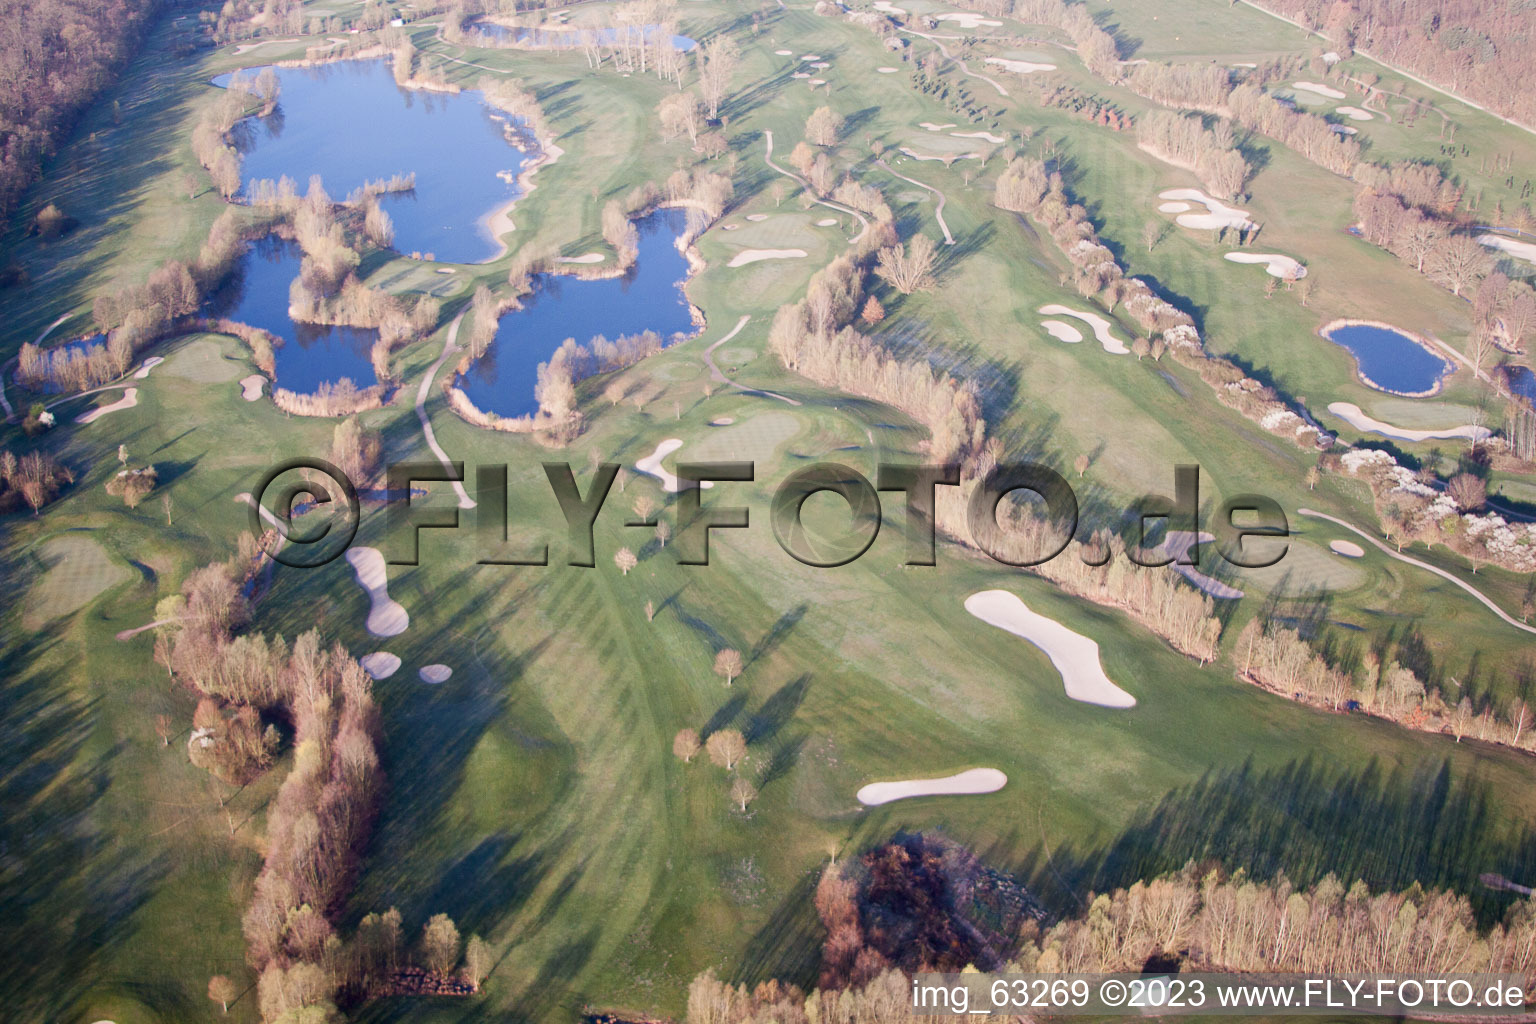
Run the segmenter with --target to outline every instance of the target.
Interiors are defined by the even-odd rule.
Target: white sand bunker
[[[954,123],[940,124],[926,121],[919,123],[919,126],[929,131],[934,132],[946,130],[958,126]]]
[[[1196,544],[1206,544],[1214,540],[1213,535],[1202,531],[1197,538],[1190,531],[1171,531],[1160,546],[1164,552],[1174,560],[1169,567],[1181,575],[1194,586],[1213,598],[1230,600],[1243,598],[1244,592],[1221,582],[1203,573],[1194,566],[1179,564],[1179,560]]]
[[[709,425],[718,427],[729,426],[735,422],[734,417],[720,417],[709,421]]]
[[[1007,782],[1006,774],[997,769],[979,768],[965,771],[943,778],[908,780],[867,784],[856,793],[858,801],[867,806],[876,806],[905,798],[935,795],[963,795],[991,793],[1000,790]]]
[[[888,74],[897,73],[899,69],[892,67],[883,66],[876,68],[877,73]]]
[[[751,222],[760,222],[768,219],[770,215],[763,213],[757,213],[753,214],[747,215],[745,219]]]
[[[1077,701],[1115,708],[1128,708],[1135,705],[1135,699],[1112,682],[1103,671],[1097,643],[1051,619],[1033,612],[1013,593],[1001,589],[975,593],[964,602],[966,610],[983,621],[1021,637],[1042,650],[1060,673],[1067,697]]]
[[[775,55],[782,56],[793,56],[793,50],[782,49],[774,51]]]
[[[1353,542],[1345,540],[1335,540],[1330,542],[1329,549],[1334,553],[1349,558],[1362,558],[1365,553],[1364,548]]]
[[[245,401],[255,401],[261,398],[266,381],[265,377],[261,375],[251,375],[244,378],[239,382],[242,390],[242,396]]]
[[[569,257],[558,257],[555,262],[569,264],[593,264],[601,262],[605,259],[603,254],[595,252],[591,252],[579,256]]]
[[[1095,336],[1105,351],[1114,354],[1129,354],[1130,350],[1123,341],[1113,335],[1110,323],[1103,317],[1093,313],[1075,310],[1064,306],[1055,304],[1040,307],[1038,313],[1049,316],[1070,316],[1086,323],[1093,329]]]
[[[1536,243],[1524,242],[1489,233],[1478,235],[1476,240],[1484,246],[1495,249],[1525,261],[1536,264]]]
[[[1365,413],[1356,404],[1347,402],[1335,402],[1328,405],[1328,412],[1342,419],[1357,429],[1376,433],[1389,438],[1411,442],[1440,439],[1465,439],[1477,441],[1488,439],[1492,432],[1488,428],[1469,424],[1437,429],[1415,429],[1399,427],[1374,418]]]
[[[919,161],[929,161],[940,162],[948,164],[958,160],[975,159],[980,159],[981,153],[969,153],[957,155],[945,155],[926,153],[920,153],[908,147],[900,147],[899,151],[910,158]]]
[[[1007,141],[1005,137],[996,135],[985,131],[975,131],[973,132],[950,132],[950,136],[958,138],[978,138],[993,144],[1001,144]]]
[[[1301,90],[1332,99],[1337,100],[1347,98],[1345,93],[1329,86],[1305,81],[1299,81],[1292,84],[1294,89]]]
[[[1081,343],[1083,335],[1077,328],[1058,320],[1046,320],[1041,322],[1041,326],[1045,329],[1050,336],[1060,341],[1071,344]]]
[[[1358,134],[1358,129],[1351,126],[1333,124],[1335,125],[1330,125],[1330,130],[1337,134],[1345,136],[1352,136]]]
[[[1306,276],[1307,271],[1298,261],[1290,257],[1278,254],[1230,252],[1223,257],[1228,261],[1243,264],[1264,264],[1268,274],[1274,277],[1284,279],[1291,277],[1298,279]]]
[[[1023,74],[1056,70],[1057,66],[1053,64],[996,57],[988,57],[985,62],[990,65],[994,65],[1012,73]]]
[[[794,79],[809,79],[811,76],[809,72],[795,72],[790,76]]]
[[[138,389],[134,386],[125,389],[120,399],[113,403],[103,406],[96,407],[76,417],[75,422],[79,424],[87,424],[107,414],[136,406]]]
[[[934,16],[935,21],[954,21],[960,28],[971,29],[983,26],[994,27],[1001,27],[1003,22],[995,20],[987,19],[978,14],[971,12],[954,12]]]
[[[722,230],[727,231],[732,231],[740,229],[740,224],[727,224],[722,226]]]
[[[1210,230],[1235,227],[1243,230],[1256,226],[1246,211],[1229,206],[1198,189],[1181,188],[1167,190],[1158,194],[1162,200],[1187,201],[1201,204],[1208,209],[1208,213],[1186,213],[1175,218],[1178,224],[1187,228]]]
[[[876,0],[872,5],[874,10],[882,13],[901,16],[907,13],[905,9],[895,6],[888,0]]]
[[[662,459],[681,448],[683,441],[675,437],[661,441],[651,455],[636,461],[635,468],[639,471],[660,480],[665,491],[675,493],[682,489],[679,479],[673,474],[662,467]],[[703,481],[698,485],[702,488],[709,488],[714,485],[711,481]]]
[[[371,653],[359,659],[360,664],[371,678],[375,680],[382,680],[390,677],[400,668],[401,659],[394,654],[380,651]]]
[[[385,562],[380,551],[372,546],[351,547],[344,557],[353,568],[358,582],[370,599],[371,609],[364,626],[370,634],[377,637],[392,637],[404,632],[409,625],[409,616],[405,609],[388,596]]]
[[[163,357],[157,356],[153,356],[148,358],[143,362],[138,370],[133,375],[135,379],[147,379],[154,367],[164,362]]]
[[[1349,118],[1356,121],[1369,121],[1374,119],[1374,115],[1370,112],[1354,106],[1340,106],[1336,108],[1336,112]]]
[[[1158,206],[1158,210],[1163,213],[1172,214],[1186,212],[1192,207],[1187,202],[1164,202]]]
[[[800,58],[801,61],[812,62],[821,60],[820,55],[812,54],[803,54]]]
[[[442,664],[431,664],[421,668],[418,673],[422,682],[432,685],[441,684],[452,676],[452,668]]]
[[[815,225],[819,227],[825,227],[836,226],[839,222],[837,218],[824,218],[816,221]]]
[[[727,264],[728,267],[735,268],[765,260],[805,258],[808,253],[802,249],[748,249],[737,253]]]

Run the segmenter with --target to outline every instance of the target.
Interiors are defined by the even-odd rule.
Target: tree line
[[[1192,170],[1212,194],[1224,200],[1241,197],[1251,169],[1237,148],[1231,122],[1222,118],[1207,130],[1201,117],[1160,110],[1145,115],[1138,126],[1138,141],[1141,148],[1169,162]]]

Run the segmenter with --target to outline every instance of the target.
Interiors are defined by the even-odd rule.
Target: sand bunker
[[[108,405],[96,407],[76,417],[75,422],[79,424],[88,424],[106,414],[136,406],[138,389],[134,386],[124,389],[121,399]]]
[[[835,226],[840,222],[835,218],[823,218],[815,222],[816,226],[825,227]]]
[[[1345,136],[1352,136],[1358,134],[1358,129],[1350,126],[1340,125],[1335,124],[1330,126],[1330,130],[1337,134]]]
[[[829,68],[831,63],[823,61],[818,61],[811,64],[812,67],[819,70]]]
[[[1349,558],[1362,558],[1365,553],[1364,548],[1353,542],[1345,540],[1335,540],[1330,542],[1329,549],[1334,553]]]
[[[802,249],[748,249],[737,253],[727,264],[728,267],[734,268],[765,260],[805,258],[808,253]]]
[[[809,72],[795,72],[790,76],[794,79],[809,79],[811,76]]]
[[[164,362],[163,357],[157,356],[153,356],[146,359],[137,371],[133,375],[135,379],[147,379],[154,367]]]
[[[660,480],[665,491],[675,493],[682,489],[678,478],[670,472],[664,469],[661,464],[663,458],[681,448],[683,441],[675,437],[661,441],[651,455],[636,461],[635,468],[639,471]],[[713,482],[704,481],[698,485],[703,488],[713,487]]]
[[[988,57],[985,62],[990,65],[994,65],[1012,73],[1023,74],[1056,70],[1057,66],[1053,64],[1011,59],[998,57]]]
[[[1477,236],[1477,241],[1483,245],[1500,251],[1525,261],[1536,264],[1536,243],[1524,242],[1489,233]]]
[[[1189,531],[1171,531],[1159,547],[1174,560],[1170,567],[1197,588],[1213,598],[1230,600],[1243,598],[1244,591],[1223,583],[1201,572],[1196,566],[1179,564],[1179,560],[1196,544],[1205,544],[1214,540],[1213,535],[1202,531],[1197,537]]]
[[[799,58],[803,61],[809,62],[822,60],[821,59],[820,55],[810,54],[804,54]]]
[[[1001,144],[1007,141],[1005,137],[995,135],[989,132],[983,131],[976,131],[972,132],[951,132],[950,135],[957,138],[978,138],[993,144]]]
[[[1060,341],[1071,344],[1080,343],[1083,337],[1079,330],[1061,321],[1055,320],[1046,320],[1041,322],[1041,326],[1054,338]]]
[[[1356,121],[1369,121],[1374,119],[1374,115],[1370,112],[1354,106],[1340,106],[1336,108],[1336,112],[1349,118]]]
[[[1332,99],[1345,99],[1347,94],[1334,88],[1321,84],[1303,81],[1293,83],[1293,89],[1301,90]]]
[[[1347,402],[1335,402],[1328,405],[1328,412],[1342,419],[1357,429],[1376,433],[1389,438],[1412,442],[1439,439],[1465,439],[1477,441],[1486,439],[1493,433],[1487,428],[1470,424],[1430,430],[1399,427],[1374,418],[1364,413],[1356,404]]]
[[[933,16],[935,21],[953,21],[961,28],[972,29],[983,26],[994,27],[1001,27],[1003,22],[995,20],[987,19],[978,14],[971,12],[954,12]]]
[[[872,783],[861,788],[855,796],[865,806],[876,806],[906,798],[934,795],[962,795],[991,793],[1001,789],[1007,782],[1006,774],[996,769],[980,768],[965,771],[944,778],[907,780],[892,782]]]
[[[887,0],[876,0],[872,5],[873,9],[879,12],[892,15],[901,16],[907,14],[907,10],[895,6]]]
[[[897,73],[899,69],[892,67],[879,67],[876,69],[877,73],[886,74]]]
[[[736,422],[734,417],[720,417],[709,421],[709,425],[719,427],[728,426]]]
[[[740,229],[740,224],[727,224],[722,226],[722,230],[727,231],[732,231]]]
[[[375,680],[382,680],[390,677],[398,670],[401,664],[401,658],[391,653],[381,651],[368,654],[359,659],[360,664],[371,678]]]
[[[775,51],[775,55],[782,56],[792,56],[794,51],[785,49],[780,49]]]
[[[745,219],[751,222],[760,222],[768,219],[770,215],[763,213],[748,214]]]
[[[1172,214],[1186,212],[1191,208],[1189,203],[1182,202],[1164,202],[1158,206],[1158,210],[1163,213]]]
[[[452,668],[442,664],[433,664],[421,667],[418,674],[422,682],[432,685],[436,685],[445,682],[452,674]]]
[[[405,609],[388,595],[385,562],[380,551],[372,546],[351,547],[345,554],[346,561],[353,567],[358,584],[363,588],[371,602],[371,609],[364,626],[370,634],[377,637],[392,637],[404,632],[409,625],[409,616]]]
[[[603,261],[605,257],[602,253],[593,252],[578,256],[570,257],[558,257],[555,262],[569,264],[595,264]]]
[[[1128,708],[1135,705],[1135,699],[1112,682],[1103,671],[1097,643],[1051,619],[1033,612],[1013,593],[1001,589],[975,593],[964,602],[966,610],[983,621],[1021,637],[1044,652],[1061,675],[1066,694],[1070,699],[1114,708]]]
[[[1162,191],[1158,197],[1163,200],[1188,201],[1201,204],[1208,209],[1208,213],[1186,213],[1175,218],[1178,224],[1187,228],[1211,230],[1222,228],[1233,228],[1246,229],[1256,226],[1246,211],[1231,207],[1209,196],[1199,189],[1181,188]]]
[[[926,121],[919,123],[919,126],[929,131],[934,132],[946,130],[958,126],[954,123],[940,124]]]
[[[251,375],[244,378],[239,382],[242,390],[242,396],[245,401],[255,401],[261,398],[266,381],[265,377],[261,375]]]
[[[981,153],[970,153],[955,155],[942,155],[917,152],[907,147],[900,147],[899,151],[910,158],[919,161],[934,161],[948,164],[958,160],[973,159],[980,159]]]
[[[1130,350],[1121,340],[1112,334],[1110,323],[1103,317],[1093,313],[1079,311],[1060,305],[1041,306],[1037,312],[1049,316],[1070,316],[1083,321],[1093,329],[1095,336],[1105,351],[1114,354],[1129,354]]]
[[[1306,276],[1306,268],[1293,258],[1284,255],[1235,252],[1228,252],[1224,257],[1227,261],[1243,264],[1264,264],[1268,274],[1274,277],[1284,279],[1291,277],[1298,279]]]

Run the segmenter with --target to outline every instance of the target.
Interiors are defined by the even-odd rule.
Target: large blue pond
[[[537,411],[534,393],[538,367],[569,337],[584,343],[599,335],[612,339],[651,330],[670,342],[672,334],[693,332],[691,313],[681,287],[688,273],[687,260],[674,244],[686,225],[682,210],[667,209],[654,213],[637,223],[640,236],[637,263],[625,277],[584,281],[557,275],[540,275],[535,281],[535,293],[524,301],[524,308],[502,317],[491,349],[458,380],[459,386],[479,409],[506,417],[516,417]]]
[[[1366,385],[1395,394],[1415,396],[1431,393],[1438,389],[1442,378],[1454,370],[1452,365],[1405,334],[1391,329],[1366,325],[1350,325],[1331,329],[1325,337],[1350,351],[1357,363],[1359,376]]]
[[[487,106],[477,90],[452,94],[402,89],[395,83],[388,60],[339,61],[310,68],[274,68],[282,87],[277,110],[267,118],[250,118],[238,125],[234,140],[243,155],[242,180],[292,178],[302,193],[313,175],[320,175],[328,192],[338,200],[368,180],[387,179],[397,173],[415,173],[415,192],[385,196],[381,201],[395,225],[394,248],[402,252],[432,253],[436,259],[451,262],[476,262],[494,258],[500,250],[485,224],[487,217],[516,197],[515,177],[528,155],[512,143],[525,141],[505,116]],[[225,86],[230,76],[221,76],[214,83]]]
[[[208,315],[227,318],[265,330],[283,340],[275,349],[276,385],[304,395],[316,391],[321,384],[349,377],[360,389],[376,382],[369,353],[379,333],[371,329],[296,323],[288,316],[290,283],[299,276],[302,254],[296,244],[268,237],[253,244],[232,281],[209,301]]]

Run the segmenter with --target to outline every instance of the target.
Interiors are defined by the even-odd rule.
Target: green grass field
[[[1050,893],[1109,868],[1155,807],[1198,832],[1201,801],[1256,785],[1275,796],[1262,825],[1226,847],[1233,860],[1279,852],[1295,879],[1354,864],[1383,884],[1467,882],[1482,870],[1518,870],[1536,820],[1536,792],[1525,755],[1306,708],[1236,681],[1231,648],[1240,626],[1262,611],[1330,622],[1340,645],[1410,647],[1446,689],[1514,694],[1532,647],[1522,635],[1445,581],[1372,552],[1352,563],[1326,551],[1342,530],[1297,517],[1293,560],[1233,580],[1250,594],[1228,610],[1223,658],[1198,666],[1125,616],[943,543],[937,568],[905,567],[897,495],[886,496],[886,527],[861,560],[831,571],[800,566],[774,543],[768,512],[774,486],[808,461],[834,458],[872,477],[878,462],[922,459],[923,432],[892,409],[816,387],[782,370],[766,346],[771,319],[838,252],[852,225],[816,226],[831,210],[771,198],[763,131],[782,162],[814,106],[829,102],[851,121],[837,160],[890,196],[901,230],[941,237],[932,197],[874,167],[870,142],[884,142],[892,169],[943,192],[949,230],[936,290],[904,297],[880,285],[888,316],[874,333],[981,382],[989,421],[1012,455],[1068,467],[1080,452],[1093,460],[1076,487],[1085,510],[1121,510],[1145,492],[1172,492],[1174,464],[1199,463],[1204,502],[1251,490],[1374,527],[1364,485],[1329,475],[1308,491],[1309,455],[1238,417],[1183,367],[1054,342],[1039,327],[1041,304],[1089,305],[1058,281],[1065,265],[1052,242],[989,202],[1002,159],[945,165],[892,156],[956,117],[880,67],[896,60],[869,31],[792,6],[766,9],[758,33],[722,0],[682,4],[682,30],[699,39],[730,24],[745,54],[727,114],[737,204],[698,244],[708,266],[686,289],[709,323],[699,336],[625,371],[657,389],[645,409],[603,401],[601,379],[583,385],[588,431],[564,452],[466,425],[434,389],[426,407],[443,449],[469,464],[509,463],[513,541],[549,541],[550,567],[482,566],[469,512],[457,532],[424,532],[419,566],[390,568],[389,592],[412,616],[405,634],[380,642],[362,628],[369,604],[346,563],[278,572],[255,625],[291,637],[314,626],[358,655],[387,649],[404,663],[379,686],[390,792],[346,919],[398,905],[412,934],[436,911],[492,942],[500,958],[480,999],[380,1002],[363,1020],[568,1019],[590,1007],[679,1015],[689,979],[707,966],[734,980],[813,979],[821,937],[809,896],[820,868],[904,829],[940,829]],[[0,978],[30,1019],[181,1022],[217,1012],[203,991],[216,971],[249,984],[239,918],[260,862],[264,811],[287,763],[245,788],[220,787],[184,755],[193,699],[152,661],[152,632],[118,643],[198,566],[231,554],[248,512],[235,498],[280,458],[328,451],[332,425],[240,399],[237,379],[252,371],[237,341],[202,334],[165,343],[135,406],[77,428],[73,403],[39,444],[76,468],[78,481],[57,505],[0,524],[7,603],[0,615],[0,792],[0,917],[15,949]],[[1138,240],[1162,190],[1198,182],[1138,150],[1134,139],[1040,107],[1015,75],[1001,127],[1035,153],[1053,145],[1108,243],[1133,272],[1187,303],[1211,346],[1318,413],[1340,399],[1402,425],[1455,423],[1480,401],[1463,371],[1430,403],[1394,399],[1356,383],[1347,354],[1314,333],[1335,316],[1378,318],[1463,346],[1471,325],[1466,306],[1346,231],[1353,187],[1271,142],[1246,207],[1265,223],[1258,249],[1301,257],[1316,276],[1309,307],[1283,289],[1266,299],[1260,269],[1228,263],[1210,238],[1175,227],[1150,253]],[[176,184],[195,168],[186,138],[218,72],[303,51],[303,42],[175,60],[152,44],[115,93],[123,115],[91,114],[3,240],[32,282],[5,295],[4,358],[64,313],[59,335],[85,330],[94,291],[193,252],[222,203]],[[428,59],[458,57],[520,78],[543,96],[565,154],[517,207],[511,244],[600,252],[603,203],[692,159],[683,141],[662,142],[652,111],[670,85],[588,69],[580,54],[471,51],[441,42],[429,21],[410,28]],[[708,502],[751,507],[751,528],[713,534],[710,567],[684,567],[645,530],[623,526],[636,495],[666,500],[653,479],[633,474],[598,521],[596,569],[565,566],[564,529],[539,462],[568,459],[585,485],[588,453],[630,465],[671,436],[685,440],[678,457],[755,459],[756,482],[718,484]],[[1303,48],[1299,31],[1239,4],[1180,0],[1111,12],[1145,55],[1258,60]],[[1139,701],[1129,712],[1074,703],[1040,650],[967,614],[966,596],[996,586],[1101,644],[1105,671]],[[396,354],[405,385],[394,405],[363,415],[393,458],[429,458],[411,400],[445,341],[443,331]],[[760,795],[745,815],[729,806],[725,771],[669,753],[678,728],[742,728]],[[852,794],[864,783],[986,766],[1010,777],[998,794],[860,808]],[[1418,831],[1438,772],[1485,818],[1457,819],[1463,850],[1385,862],[1374,853]],[[480,283],[501,285],[511,257],[442,274],[408,259],[379,260],[369,283],[405,294],[441,288],[452,313]],[[171,524],[156,495],[132,511],[104,492],[119,446],[160,468]],[[1415,551],[1517,611],[1527,580],[1419,548]],[[704,350],[745,316],[749,324],[714,355],[741,384],[782,393],[801,405],[705,387]],[[21,235],[27,212],[52,199],[83,221],[79,232],[47,245]],[[1524,148],[1530,140],[1468,111],[1457,138]],[[778,48],[823,55],[830,90],[810,90]],[[1428,119],[1372,151],[1435,156]],[[1375,800],[1332,808],[1332,831],[1296,824],[1353,784]],[[746,672],[729,690],[710,669],[715,650],[741,650]],[[725,266],[743,248],[805,248],[806,258]],[[367,510],[357,542],[391,548],[380,511]],[[441,661],[455,671],[446,684],[422,686],[416,670]],[[1134,113],[1146,102],[1098,83],[1090,87]],[[1067,79],[1091,86],[1072,56],[1052,49]],[[1510,476],[1506,494],[1536,501],[1536,483]],[[153,727],[159,713],[184,730],[163,746]],[[622,544],[641,557],[626,577],[611,562]],[[446,74],[470,86],[482,69],[449,62]],[[1398,447],[1451,458],[1452,441]],[[229,1014],[257,1021],[253,990]],[[448,508],[452,492],[435,484],[428,505]],[[6,425],[5,446],[32,445]]]

